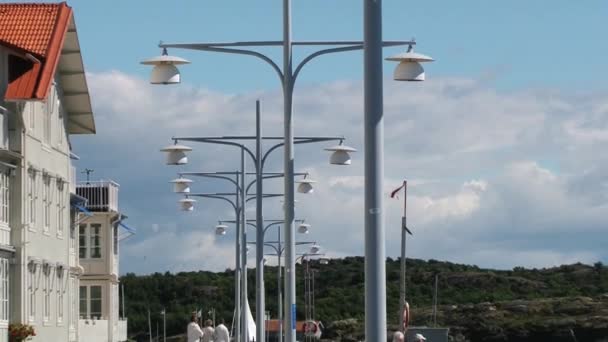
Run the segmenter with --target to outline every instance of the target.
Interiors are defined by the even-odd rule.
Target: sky
[[[408,225],[415,235],[408,238],[408,257],[445,260],[494,268],[546,267],[575,262],[608,262],[608,237],[605,216],[608,205],[608,126],[608,91],[606,84],[608,46],[604,43],[606,1],[537,1],[421,1],[384,0],[384,39],[417,41],[416,51],[433,56],[436,62],[425,65],[427,81],[420,83],[392,82],[393,62],[384,63],[386,243],[387,257],[399,256],[402,201],[388,198],[390,191],[408,179]],[[229,56],[205,52],[170,50],[171,54],[187,58],[192,64],[181,67],[183,84],[172,86],[154,86],[147,83],[150,69],[138,61],[160,54],[157,43],[281,40],[281,1],[69,1],[73,7],[97,124],[97,135],[72,137],[73,151],[81,157],[77,167],[94,169],[93,178],[113,179],[120,184],[120,207],[138,233],[121,244],[121,272],[147,273],[198,270],[220,271],[234,267],[234,228],[219,238],[212,230],[219,219],[233,219],[231,209],[223,202],[200,200],[192,213],[180,212],[169,182],[180,171],[233,171],[239,167],[237,149],[194,143],[189,166],[166,166],[160,148],[170,143],[171,136],[250,135],[254,133],[255,100],[262,101],[263,134],[282,136],[282,93],[273,71],[258,60],[245,56]],[[317,182],[314,194],[297,196],[296,215],[312,225],[310,234],[297,237],[299,241],[316,241],[330,258],[364,254],[363,199],[363,117],[362,52],[352,52],[320,57],[302,70],[294,95],[295,135],[345,135],[347,144],[358,149],[349,168],[328,165],[327,143],[296,147],[296,171],[308,171]],[[293,40],[358,40],[362,38],[362,1],[349,0],[293,0]],[[192,189],[197,192],[231,191],[229,184],[197,178]],[[281,203],[277,198],[264,201],[264,218],[282,218]],[[281,152],[272,155],[266,171],[282,171]],[[264,186],[270,192],[282,190],[281,180],[269,180]],[[281,65],[281,49],[262,49]],[[315,50],[298,48],[294,54],[297,61]],[[385,49],[385,56],[403,52],[401,48]],[[254,208],[248,208],[248,216],[254,218]],[[273,240],[277,231],[268,231]]]

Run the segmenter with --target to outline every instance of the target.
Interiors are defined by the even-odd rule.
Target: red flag
[[[390,195],[391,198],[395,198],[396,197],[398,199],[397,193],[403,188],[406,186],[407,182],[408,181],[404,181],[402,185],[398,188],[392,191]]]

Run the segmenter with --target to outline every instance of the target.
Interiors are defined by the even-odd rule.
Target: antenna
[[[88,184],[90,184],[90,174],[94,172],[94,171],[95,170],[86,168],[80,173],[86,173],[87,183]]]

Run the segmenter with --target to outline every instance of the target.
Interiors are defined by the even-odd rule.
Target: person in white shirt
[[[230,342],[230,338],[228,329],[225,325],[224,319],[219,320],[220,324],[215,328],[214,341],[215,342]]]
[[[214,332],[214,328],[212,327],[212,323],[213,324],[211,320],[206,320],[205,324],[205,328],[203,330],[203,335],[201,341],[202,342],[212,342],[213,340]]]
[[[196,321],[196,316],[194,313],[191,317],[191,322],[188,324],[187,329],[187,342],[199,342],[200,338],[204,336],[203,332],[199,326]]]

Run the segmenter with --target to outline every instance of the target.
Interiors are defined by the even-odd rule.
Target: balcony
[[[76,188],[76,194],[87,199],[86,209],[95,212],[109,212],[111,211],[118,212],[118,194],[119,184],[110,180],[107,181],[104,180],[100,181],[78,182]]]

